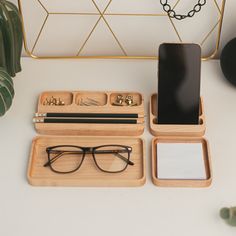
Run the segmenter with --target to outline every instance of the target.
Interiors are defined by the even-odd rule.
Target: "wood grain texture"
[[[37,136],[32,142],[31,152],[30,154],[28,166],[27,177],[30,184],[36,186],[72,186],[95,187],[130,187],[143,186],[146,180],[145,157],[145,144],[143,140],[139,138],[130,137],[93,137],[55,136]],[[49,168],[43,166],[47,160],[47,154],[45,150],[47,146],[62,145],[76,145],[90,147],[107,144],[118,144],[131,146],[133,150],[129,159],[135,164],[132,166],[128,166],[124,172],[118,173],[106,173],[99,170],[94,163],[91,155],[87,154],[81,168],[76,172],[69,174],[59,174],[55,173]]]
[[[200,137],[172,137],[164,136],[162,137],[157,137],[152,140],[152,151],[151,164],[152,180],[154,184],[154,185],[162,187],[207,187],[211,185],[212,179],[211,157],[210,154],[209,145],[208,141],[204,138]],[[200,143],[202,144],[203,152],[203,156],[205,165],[205,169],[207,178],[204,180],[198,180],[186,179],[182,180],[174,179],[158,179],[157,168],[157,144],[159,143]]]
[[[135,92],[120,91],[108,92],[106,91],[102,92],[80,91],[47,91],[40,94],[38,101],[37,109],[36,113],[51,113],[49,112],[59,113],[126,113],[124,114],[135,113],[140,116],[139,121],[141,124],[83,124],[60,124],[62,123],[55,124],[39,123],[35,123],[35,127],[36,131],[40,134],[55,135],[86,135],[109,136],[137,136],[141,135],[144,131],[144,100],[142,94]],[[138,106],[114,106],[113,104],[118,94],[122,94],[124,96],[128,95],[132,95],[135,102]],[[65,102],[65,106],[54,106],[44,105],[46,98],[52,97],[59,98]],[[97,101],[102,105],[96,106],[81,106],[80,103],[81,98],[85,99],[89,97]]]
[[[200,137],[204,135],[205,134],[206,126],[205,115],[203,101],[202,96],[200,101],[199,124],[197,125],[169,125],[157,124],[157,118],[158,120],[157,113],[157,94],[153,94],[151,97],[149,105],[149,112],[150,132],[155,136],[183,136],[196,137]]]

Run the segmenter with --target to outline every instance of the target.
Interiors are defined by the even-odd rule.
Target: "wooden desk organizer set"
[[[144,130],[144,104],[142,95],[135,92],[102,92],[80,91],[48,91],[41,94],[38,99],[37,114],[35,126],[36,131],[44,135],[34,138],[32,145],[27,176],[29,183],[36,186],[90,186],[97,187],[101,186],[118,187],[125,187],[140,186],[144,184],[146,180],[145,153],[145,142],[138,136],[142,134]],[[58,174],[43,166],[47,160],[46,147],[60,145],[73,145],[87,147],[93,147],[101,145],[110,145],[115,144],[124,145],[132,147],[132,152],[129,159],[135,164],[127,167],[125,171],[118,173],[106,173],[99,170],[93,162],[91,154],[87,154],[79,170],[69,174]],[[85,114],[106,114],[112,114],[116,116],[118,114],[137,114],[137,119],[128,119],[137,122],[132,124],[106,123],[48,123],[42,122],[44,115],[50,113],[59,113],[70,114],[74,113]],[[119,94],[124,97],[131,96],[133,100],[133,104],[117,104],[116,101]],[[53,104],[52,99],[57,101]],[[111,118],[104,117],[109,121]],[[119,121],[124,118],[118,118]]]
[[[48,91],[41,94],[38,99],[37,114],[35,126],[36,131],[43,135],[34,138],[31,150],[27,175],[29,183],[36,186],[71,186],[98,187],[102,186],[111,187],[132,187],[144,185],[146,180],[145,151],[145,142],[139,137],[144,131],[144,100],[142,94],[134,92],[102,92],[80,91]],[[199,123],[198,125],[161,125],[157,124],[157,94],[151,96],[149,110],[150,131],[155,137],[152,141],[152,149],[151,170],[153,183],[158,186],[173,187],[206,187],[210,185],[212,180],[210,155],[208,142],[203,136],[205,132],[205,118],[203,102],[201,97]],[[50,146],[63,145],[73,145],[87,147],[91,147],[116,144],[133,147],[130,159],[135,165],[129,166],[125,171],[118,173],[106,173],[99,170],[93,162],[92,158],[88,158],[91,154],[86,155],[82,166],[78,171],[68,174],[58,174],[43,166],[47,160],[46,148]],[[157,143],[201,143],[207,179],[158,179],[157,166],[158,160],[157,153]],[[56,114],[61,113],[72,114],[76,113],[85,114],[136,114],[136,122],[131,124],[109,123],[46,123],[42,121],[49,112]],[[121,104],[117,103],[117,98],[120,94],[124,97],[132,96],[133,100],[133,104]],[[57,100],[53,106],[51,98]],[[59,102],[56,98],[60,98]],[[105,118],[109,120],[112,118]]]
[[[142,134],[144,130],[144,109],[143,98],[141,94],[133,92],[92,92],[88,91],[69,92],[63,91],[65,92],[45,92],[41,94],[39,98],[38,105],[37,113],[62,113],[105,113],[118,114],[122,113],[129,114],[137,114],[139,118],[137,124],[90,124],[85,125],[84,123],[80,124],[75,124],[49,123],[35,123],[35,127],[37,132],[41,134],[58,135],[86,135],[115,136],[138,136]],[[121,94],[124,98],[129,95],[133,96],[133,101],[136,103],[135,106],[123,106],[113,105],[116,101],[117,96]],[[62,106],[44,105],[47,98],[60,98],[66,104]],[[92,101],[96,101],[98,105],[85,105],[88,98]]]

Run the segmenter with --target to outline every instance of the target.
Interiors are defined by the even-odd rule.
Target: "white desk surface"
[[[109,236],[132,235],[141,236],[146,235],[177,236],[236,236],[236,228],[229,227],[219,216],[220,207],[236,205],[236,89],[223,79],[218,61],[202,62],[202,88],[201,93],[204,98],[207,126],[207,131],[205,137],[209,140],[211,149],[213,170],[213,184],[208,188],[160,188],[152,184],[150,169],[150,147],[151,137],[148,127],[148,118],[146,122],[146,130],[143,137],[146,141],[147,159],[147,182],[143,187],[135,188],[91,188],[33,187],[28,184],[26,177],[26,172],[32,137],[37,135],[33,127],[32,118],[36,108],[37,97],[42,91],[49,90],[127,90],[138,91],[144,94],[147,113],[149,96],[156,91],[157,83],[157,61],[125,60],[36,60],[28,58],[22,58],[23,71],[14,79],[16,93],[13,106],[7,114],[0,119],[0,222],[0,236],[35,236],[96,235]]]

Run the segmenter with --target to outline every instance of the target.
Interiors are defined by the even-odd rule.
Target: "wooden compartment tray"
[[[138,114],[138,124],[84,124],[78,123],[74,124],[62,123],[35,123],[35,128],[38,133],[52,135],[79,135],[118,136],[140,136],[144,131],[144,100],[142,94],[135,92],[117,91],[111,92],[73,91],[48,91],[43,93],[39,96],[37,109],[37,113],[106,113],[111,113]],[[136,106],[117,106],[113,105],[119,93],[125,97],[128,95],[132,96]],[[62,106],[56,106],[48,105],[44,102],[52,97],[59,98],[66,104]],[[87,106],[86,104],[88,98],[97,101],[98,105],[93,105]]]
[[[93,137],[55,136],[39,136],[33,139],[31,150],[28,167],[27,177],[30,184],[36,186],[72,186],[95,187],[131,187],[140,186],[144,184],[146,180],[145,165],[145,145],[143,139],[132,137]],[[131,146],[132,148],[130,159],[135,165],[129,165],[125,171],[118,173],[106,173],[99,170],[94,163],[92,158],[90,158],[91,154],[87,154],[83,163],[79,170],[73,173],[67,174],[59,174],[54,172],[49,168],[43,166],[47,160],[47,154],[45,150],[47,146],[64,145],[75,145],[79,146],[92,147],[107,144],[117,144]]]
[[[211,184],[212,180],[211,159],[209,149],[209,145],[207,140],[201,137],[171,137],[164,136],[160,137],[155,137],[152,141],[152,157],[151,161],[152,171],[152,180],[155,185],[162,187],[207,187]],[[158,172],[157,167],[158,165],[157,146],[158,143],[198,143],[202,144],[202,151],[203,151],[202,155],[204,160],[204,164],[206,179],[164,179],[158,178]]]
[[[200,101],[199,124],[197,125],[172,125],[158,124],[157,121],[158,120],[157,113],[157,94],[153,94],[151,97],[149,107],[150,130],[150,132],[155,136],[185,136],[196,137],[194,136],[200,137],[204,135],[206,127],[205,122],[205,116],[203,102],[202,96]]]

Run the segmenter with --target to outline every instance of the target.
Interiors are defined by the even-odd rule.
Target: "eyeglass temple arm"
[[[131,161],[125,158],[125,157],[118,153],[114,153],[114,155],[115,155],[130,165],[134,165],[135,164]]]
[[[58,153],[59,154],[55,156],[44,164],[44,167],[50,166],[48,165],[53,163],[65,153],[63,150],[62,152]],[[70,151],[69,153],[71,153]]]
[[[109,151],[111,150],[98,150],[100,151],[95,151],[95,155],[97,152],[97,154],[101,153],[100,154],[104,153],[113,154],[124,161],[130,165],[134,165],[134,163],[126,158],[119,153],[122,152],[120,153],[124,152],[128,152],[125,150],[116,150],[118,151],[114,150]]]

